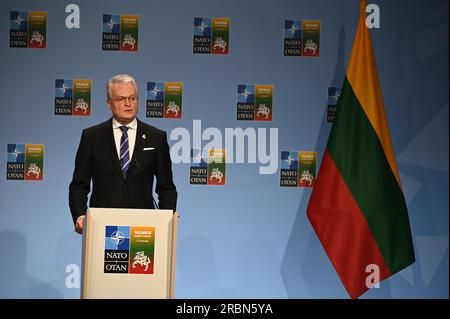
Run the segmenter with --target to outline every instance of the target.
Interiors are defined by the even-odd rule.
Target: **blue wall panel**
[[[320,161],[331,125],[326,122],[327,87],[342,85],[352,45],[359,13],[359,0],[276,1],[116,1],[74,1],[81,9],[81,29],[68,29],[65,25],[67,1],[38,1],[9,0],[0,2],[0,97],[0,254],[0,298],[78,298],[77,277],[73,272],[81,264],[81,237],[74,232],[68,206],[68,192],[81,130],[111,117],[106,102],[105,84],[114,74],[129,73],[137,79],[140,92],[139,118],[170,133],[178,128],[185,128],[192,134],[193,120],[201,120],[202,128],[216,127],[224,134],[226,128],[278,128],[278,155],[283,150],[316,150]],[[179,193],[178,208],[180,215],[175,297],[183,298],[349,298],[306,217],[306,208],[311,190],[279,188],[279,173],[264,175],[259,173],[260,163],[227,164],[227,185],[223,187],[189,185],[189,163],[173,164],[174,177]],[[449,189],[448,138],[448,0],[398,1],[376,0],[381,10],[381,28],[372,30],[373,44],[394,148],[408,206],[417,261],[411,266],[365,294],[363,298],[448,298],[448,193]],[[285,19],[321,19],[321,58],[283,57],[283,28]],[[34,182],[5,180],[8,143],[45,143],[44,181]],[[229,56],[192,54],[193,22],[195,16],[212,17],[227,17],[231,19]],[[183,118],[179,120],[145,118],[146,81],[183,81]],[[47,11],[47,49],[9,48],[9,11]],[[101,51],[102,14],[135,14],[140,16],[138,53]],[[54,83],[57,79],[92,79],[92,112],[90,117],[53,115]],[[274,113],[272,122],[236,121],[236,93],[238,84],[274,84]]]

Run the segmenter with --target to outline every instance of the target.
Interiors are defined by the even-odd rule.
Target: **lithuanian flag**
[[[307,215],[320,241],[350,296],[355,299],[374,285],[413,263],[415,259],[407,210],[390,136],[369,31],[365,25],[365,16],[366,1],[362,0],[359,21],[351,55],[337,108],[337,113],[322,160],[315,186],[311,195],[307,210]],[[379,273],[379,281],[375,282],[376,278]]]

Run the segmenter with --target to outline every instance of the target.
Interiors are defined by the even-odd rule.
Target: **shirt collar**
[[[137,130],[137,121],[136,117],[133,121],[126,125],[128,128]],[[114,129],[116,129],[122,126],[122,124],[121,124],[113,118],[112,121],[113,130]]]

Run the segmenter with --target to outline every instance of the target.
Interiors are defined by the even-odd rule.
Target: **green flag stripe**
[[[375,131],[355,95],[346,77],[339,101],[335,122],[331,131],[327,148],[336,165],[367,221],[377,244],[391,272],[395,273],[414,261],[414,255],[411,238],[410,228],[406,205],[403,194],[390,168],[381,144]]]

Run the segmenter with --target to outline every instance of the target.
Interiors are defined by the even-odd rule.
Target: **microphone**
[[[138,162],[133,155],[133,160],[134,160],[136,164],[141,176],[144,180],[145,183],[147,187],[150,191],[154,206],[157,209],[159,209],[159,207],[156,202],[153,196],[153,190],[148,183]]]

